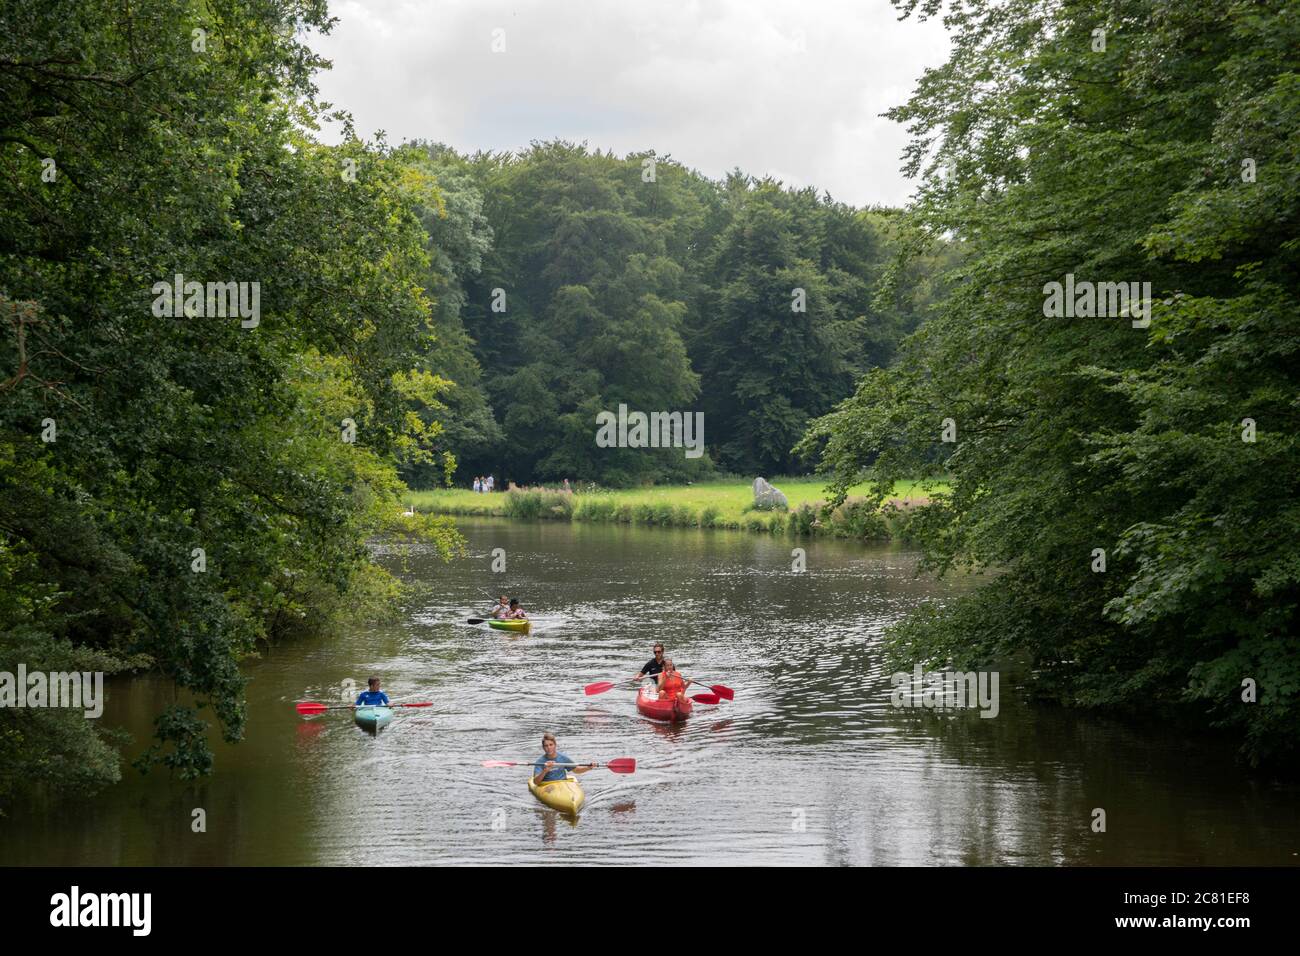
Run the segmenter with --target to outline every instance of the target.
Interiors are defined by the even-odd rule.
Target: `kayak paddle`
[[[722,698],[716,694],[709,694],[702,693],[691,695],[690,699],[699,703],[709,705],[714,705],[719,704]]]
[[[735,693],[733,689],[721,684],[715,685],[708,685],[710,690],[723,699],[729,701],[734,700]],[[706,679],[697,679],[697,683]]]
[[[631,774],[635,772],[636,766],[636,758],[617,758],[604,764],[596,763],[596,767],[604,766],[612,772],[622,774]],[[517,761],[499,761],[490,760],[481,762],[484,768],[496,768],[526,766],[536,766],[537,760]],[[555,767],[584,767],[589,765],[582,763],[554,763]]]
[[[633,678],[627,680],[615,682],[605,681],[589,684],[584,687],[584,693],[589,696],[604,693],[618,686],[635,682],[639,678]]]
[[[301,702],[295,705],[297,712],[301,715],[315,715],[331,710],[356,709],[356,705],[329,705],[313,702]],[[387,705],[359,705],[362,706],[382,706],[419,708],[432,706],[432,702],[413,702],[411,703],[391,703]]]
[[[635,682],[637,677],[627,681],[613,682],[605,681],[589,684],[584,687],[584,693],[589,696],[604,693],[620,685]],[[724,700],[734,700],[734,690],[724,685],[718,684],[709,688],[716,696]],[[719,700],[700,700],[701,703],[708,703],[717,704]],[[691,698],[699,700],[699,696]]]

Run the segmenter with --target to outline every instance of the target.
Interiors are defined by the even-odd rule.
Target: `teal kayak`
[[[393,708],[386,706],[360,706],[355,709],[354,716],[355,722],[364,729],[376,731],[391,721],[393,714]]]

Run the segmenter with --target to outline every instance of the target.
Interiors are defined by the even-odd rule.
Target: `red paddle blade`
[[[729,701],[734,700],[735,695],[734,690],[724,685],[712,685],[710,688],[713,692],[722,698]]]
[[[614,688],[615,684],[607,681],[603,681],[586,685],[584,689],[584,693],[589,696],[603,693]]]
[[[299,714],[306,715],[313,715],[326,712],[328,708],[324,704],[312,702],[301,702],[296,705],[296,709]]]
[[[416,708],[428,707],[432,706],[432,702],[413,702],[409,703],[401,703],[393,706]]]
[[[627,774],[634,773],[636,768],[636,760],[633,758],[617,758],[605,764],[607,768],[614,773]]]
[[[517,766],[517,764],[509,761],[488,760],[482,762],[482,766],[486,768],[503,768]]]
[[[716,694],[699,693],[691,696],[691,699],[702,704],[713,705],[720,703],[721,697]]]

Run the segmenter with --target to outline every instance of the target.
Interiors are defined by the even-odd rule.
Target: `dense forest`
[[[520,154],[461,156],[444,146],[408,143],[397,155],[435,178],[445,201],[425,214],[433,251],[428,291],[435,304],[441,351],[433,367],[455,383],[441,418],[446,449],[457,458],[462,476],[491,473],[524,483],[569,477],[611,486],[697,477],[716,468],[739,474],[785,474],[807,468],[791,452],[810,421],[850,394],[863,371],[888,364],[901,338],[918,326],[931,299],[930,276],[951,251],[942,248],[909,265],[909,282],[896,284],[898,295],[875,295],[896,252],[895,210],[855,210],[809,188],[795,189],[735,172],[722,182],[712,181],[670,159],[647,153],[620,157],[564,142],[539,143]],[[596,415],[621,404],[644,411],[702,410],[708,457],[690,462],[679,452],[599,448],[594,441]],[[412,487],[430,487],[444,478],[435,465],[404,470]]]
[[[1231,729],[1253,762],[1292,761],[1300,734],[1300,355],[1300,10],[1294,2],[1039,2],[971,0],[955,20],[950,62],[925,74],[910,101],[893,112],[915,135],[909,166],[925,185],[908,218],[906,247],[956,241],[963,252],[932,318],[904,344],[893,367],[867,373],[853,397],[815,425],[803,447],[817,451],[839,494],[863,478],[875,479],[882,497],[897,476],[943,475],[952,485],[915,523],[932,568],[995,566],[1005,571],[966,600],[913,618],[892,635],[899,659],[968,663],[1022,658],[1033,666],[1037,695],[1115,713],[1159,711]],[[1150,282],[1150,313],[1049,318],[1051,286],[1070,275],[1088,282]]]

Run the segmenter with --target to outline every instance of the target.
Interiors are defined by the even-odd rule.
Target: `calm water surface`
[[[1296,864],[1300,845],[1296,792],[1248,777],[1222,743],[1021,704],[1014,679],[1003,673],[999,717],[921,714],[894,710],[878,647],[883,629],[923,602],[950,600],[973,581],[916,578],[913,552],[806,541],[807,573],[791,573],[791,540],[739,533],[462,520],[471,554],[447,566],[422,552],[384,558],[418,589],[400,623],[277,648],[248,666],[250,722],[244,743],[217,746],[217,775],[196,785],[125,769],[123,783],[96,798],[18,809],[0,824],[0,864],[264,864],[449,863],[976,864]],[[685,725],[666,728],[638,716],[630,689],[586,698],[583,684],[636,674],[659,639],[683,671],[734,687],[735,702],[700,708]],[[532,759],[547,728],[574,759],[637,758],[635,776],[595,771],[583,777],[588,803],[576,824],[539,805],[525,789],[526,770],[481,768],[483,759]],[[345,712],[305,721],[292,710],[295,700],[334,698],[344,679],[363,680],[378,672],[391,696],[434,701],[431,708],[403,711],[376,737],[357,728]],[[156,681],[114,683],[104,718],[147,742],[151,715],[171,692]],[[522,596],[535,624],[529,637],[467,626],[499,589]],[[492,549],[505,548],[508,573],[491,573]],[[1106,809],[1107,833],[1091,832],[1092,810]],[[207,833],[190,830],[195,807],[206,810]]]

